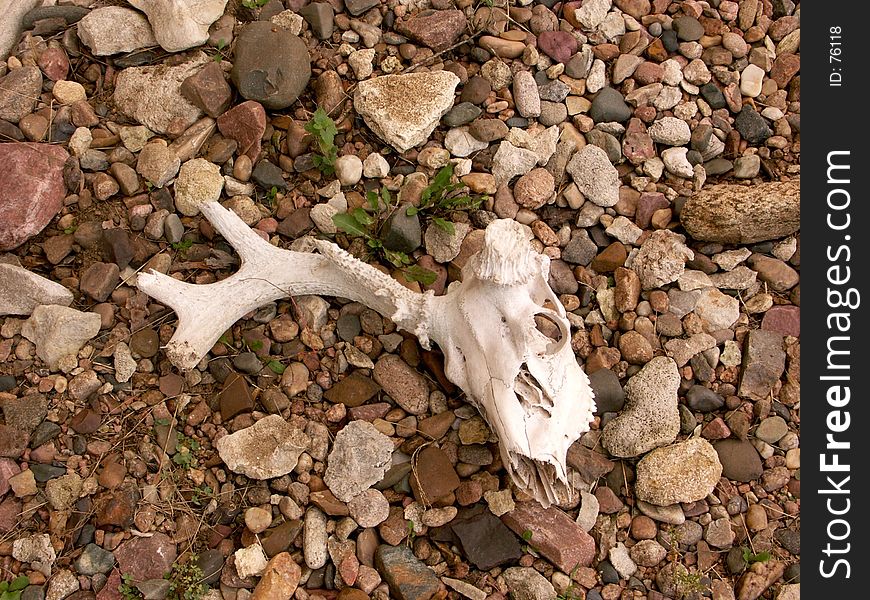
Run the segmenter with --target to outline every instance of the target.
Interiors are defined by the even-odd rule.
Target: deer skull
[[[368,264],[363,263],[328,241],[309,239],[305,245],[319,254],[278,249],[257,236],[234,214],[213,201],[201,206],[202,212],[239,252],[243,265],[237,273],[217,283],[193,286],[154,272],[139,275],[138,287],[176,310],[181,324],[166,349],[171,362],[182,369],[194,368],[226,329],[249,311],[283,296],[305,294],[333,295],[357,300],[393,319],[397,326],[415,334],[426,349],[433,341],[444,351],[446,376],[464,391],[499,438],[502,460],[517,486],[546,506],[562,501],[573,492],[566,463],[567,448],[589,428],[595,406],[588,378],[578,364],[570,345],[570,327],[563,307],[547,283],[550,259],[534,252],[518,222],[500,219],[487,226],[483,249],[464,265],[461,282],[454,282],[443,297],[413,292]],[[542,328],[557,331],[556,340],[542,332]]]

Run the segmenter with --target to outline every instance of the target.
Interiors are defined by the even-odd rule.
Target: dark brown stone
[[[376,395],[382,389],[379,385],[369,377],[365,376],[358,372],[353,372],[347,377],[338,382],[331,388],[324,393],[324,397],[331,402],[344,404],[348,407],[357,407],[365,403]]]
[[[409,479],[415,498],[424,503],[431,503],[440,498],[452,493],[460,484],[459,478],[453,466],[445,452],[439,448],[430,446],[420,452],[416,460],[415,466]]]
[[[96,262],[90,265],[84,272],[81,277],[80,286],[81,291],[98,302],[103,302],[107,300],[119,282],[119,268],[117,264]]]
[[[250,389],[244,377],[236,373],[232,373],[225,381],[222,390],[219,395],[219,403],[222,420],[227,421],[239,414],[246,412],[250,412],[254,406],[254,401],[251,394]]]

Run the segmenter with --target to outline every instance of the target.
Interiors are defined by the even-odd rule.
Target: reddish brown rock
[[[451,462],[443,450],[430,445],[418,454],[415,466],[409,479],[415,498],[422,502],[432,502],[453,492],[460,484],[459,478]]]
[[[217,125],[222,135],[236,141],[238,145],[238,153],[247,155],[255,163],[260,152],[261,146],[260,142],[265,131],[266,125],[266,116],[264,108],[258,101],[246,101],[226,112],[217,119]]]
[[[104,263],[98,262],[90,265],[84,272],[81,277],[80,286],[81,291],[98,302],[103,302],[107,300],[119,282],[120,281],[118,264],[110,263]]]
[[[791,80],[800,70],[800,57],[793,54],[784,54],[777,57],[770,71],[770,78],[774,80],[780,89],[785,89]]]
[[[617,268],[623,266],[627,257],[627,252],[625,246],[618,241],[611,244],[597,255],[592,261],[590,265],[597,273],[606,273],[614,271]]]
[[[357,407],[365,403],[376,395],[382,389],[379,385],[369,377],[363,375],[358,372],[355,372],[340,381],[324,393],[324,398],[334,403],[341,403],[348,407]]]
[[[200,71],[184,80],[180,88],[180,92],[186,99],[212,117],[217,117],[226,111],[230,105],[232,98],[232,91],[223,74],[223,70],[216,62],[210,61]]]
[[[442,51],[454,44],[465,29],[467,24],[467,19],[462,11],[453,9],[454,10],[441,10],[415,16],[399,24],[399,29],[405,34],[430,48],[436,52]]]
[[[788,305],[778,305],[772,307],[766,312],[762,321],[762,329],[796,337],[800,337],[800,307]]]
[[[501,517],[502,521],[519,536],[528,535],[526,531],[531,531],[532,535],[528,542],[541,554],[565,573],[570,573],[578,566],[589,566],[595,555],[595,543],[592,537],[587,533],[565,513],[555,506],[545,509],[535,501],[517,503],[516,508]]]
[[[1,143],[0,148],[0,200],[0,251],[12,250],[41,231],[61,209],[66,191],[63,175],[64,167],[69,155],[61,146],[32,143]]]
[[[105,492],[98,496],[94,503],[96,515],[95,522],[98,527],[112,526],[127,528],[132,525],[138,497],[134,489],[125,488]],[[174,553],[174,543],[172,547]]]
[[[249,387],[243,376],[233,373],[225,380],[223,388],[219,395],[219,402],[222,420],[226,421],[241,413],[253,410],[254,402]]]
[[[66,79],[69,67],[69,61],[65,51],[59,47],[48,47],[39,57],[37,64],[45,75],[52,81],[57,81]]]
[[[5,534],[13,530],[17,525],[22,506],[21,501],[11,496],[0,502],[0,534]]]

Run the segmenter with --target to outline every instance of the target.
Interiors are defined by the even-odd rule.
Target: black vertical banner
[[[867,280],[868,212],[864,201],[868,164],[863,98],[864,94],[866,29],[861,25],[863,3],[839,3],[834,6],[815,2],[805,6],[811,13],[802,14],[801,49],[801,148],[801,280],[802,298],[801,489],[801,584],[806,598],[857,598],[866,595],[866,555],[868,490],[864,484],[870,465],[870,446],[864,426],[868,417],[865,398],[868,356],[864,313],[870,301]]]

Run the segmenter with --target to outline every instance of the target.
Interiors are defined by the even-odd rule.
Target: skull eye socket
[[[534,314],[534,322],[537,331],[545,337],[550,340],[546,347],[544,354],[549,355],[555,354],[561,351],[564,346],[570,342],[570,330],[566,320],[554,311],[543,308]]]

